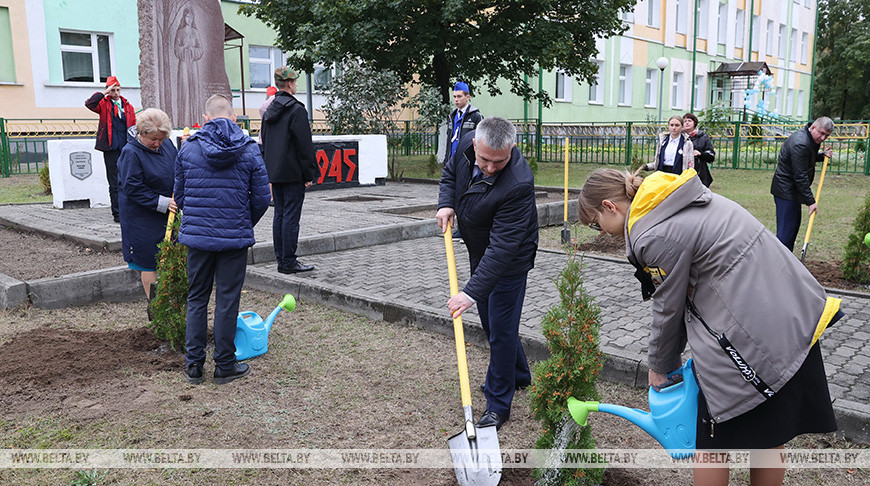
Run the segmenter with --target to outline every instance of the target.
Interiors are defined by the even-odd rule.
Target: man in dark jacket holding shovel
[[[249,365],[236,362],[234,341],[241,291],[245,276],[247,260],[247,249],[255,243],[253,228],[268,209],[270,199],[265,168],[257,143],[242,132],[235,122],[236,117],[229,99],[215,94],[206,101],[205,126],[185,141],[176,157],[174,196],[177,205],[183,212],[178,241],[188,247],[187,264],[189,291],[186,324],[186,377],[191,384],[202,383],[207,333],[208,306],[213,284],[216,288],[214,320],[215,360],[214,382],[220,385],[250,373]]]
[[[455,154],[444,168],[440,184],[437,220],[442,231],[448,231],[456,218],[460,222],[471,265],[471,276],[465,287],[446,303],[453,317],[459,315],[476,303],[481,322],[490,344],[490,362],[484,387],[488,407],[477,425],[499,427],[509,419],[512,399],[516,389],[526,387],[531,381],[531,376],[519,335],[519,326],[528,273],[533,267],[538,244],[538,219],[535,198],[533,172],[515,144],[516,128],[504,118],[493,117],[482,120],[476,130],[462,138]]]
[[[820,152],[820,147],[834,129],[834,122],[829,117],[821,117],[794,133],[784,142],[779,155],[777,168],[772,180],[771,191],[775,201],[777,226],[776,237],[792,252],[801,222],[801,205],[808,205],[808,215],[817,211],[817,205],[811,189],[815,172],[815,163],[833,155],[830,146],[824,152]]]

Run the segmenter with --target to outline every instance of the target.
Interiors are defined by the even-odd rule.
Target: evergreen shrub
[[[536,449],[552,449],[557,437],[570,428],[565,449],[595,449],[595,442],[591,434],[591,427],[580,427],[573,423],[567,408],[567,401],[570,396],[582,401],[598,401],[599,397],[596,385],[602,364],[599,346],[600,310],[583,288],[583,279],[580,262],[575,253],[570,253],[568,263],[555,280],[561,301],[549,309],[542,322],[542,332],[548,343],[550,358],[534,366],[535,381],[530,392],[532,414],[543,426],[543,432],[535,444]],[[546,483],[564,485],[596,485],[602,482],[604,469],[561,468],[557,472],[538,469],[533,472],[536,478],[546,477]]]

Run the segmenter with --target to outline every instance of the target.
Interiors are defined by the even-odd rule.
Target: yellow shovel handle
[[[454,328],[454,334],[460,382],[460,388],[462,403],[463,407],[471,406],[471,398],[464,334],[464,330],[461,316],[457,316],[453,318]],[[448,230],[443,233],[447,258],[451,297],[459,293],[454,249],[452,237],[452,228],[448,225]]]
[[[172,232],[172,228],[176,213],[173,211],[169,211],[164,241],[169,241],[171,237]]]
[[[819,184],[817,189],[815,198],[817,207],[819,206],[822,188],[829,160],[829,158],[825,156],[822,171],[820,177]],[[816,212],[813,212],[810,216],[808,221],[807,232],[805,237],[804,244],[807,245],[809,241],[812,230]]]

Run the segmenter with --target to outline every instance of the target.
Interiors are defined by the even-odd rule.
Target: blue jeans
[[[487,410],[503,415],[509,415],[513,396],[515,392],[517,384],[527,384],[531,382],[531,374],[519,336],[519,326],[528,275],[524,274],[500,279],[496,286],[486,299],[476,302],[483,328],[490,343],[490,360],[485,383],[485,393],[487,400]]]
[[[216,289],[215,301],[214,332],[215,347],[214,358],[216,368],[229,372],[236,362],[234,341],[241,291],[244,282],[247,262],[247,248],[217,252],[203,251],[188,247],[187,270],[189,281],[189,290],[186,326],[186,362],[188,366],[195,363],[203,364],[206,358],[207,324],[208,306],[213,284]]]
[[[272,191],[274,206],[273,233],[273,241],[277,264],[279,268],[291,268],[296,264],[297,258],[296,253],[298,246],[299,225],[305,194],[305,184],[301,183],[272,183]]]
[[[798,201],[787,200],[774,196],[776,211],[776,224],[777,222],[776,236],[790,251],[794,251],[794,246],[800,226],[802,217],[802,204]]]

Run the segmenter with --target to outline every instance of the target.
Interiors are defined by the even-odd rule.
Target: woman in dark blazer
[[[123,252],[124,258],[130,268],[141,272],[141,281],[147,297],[151,298],[151,284],[156,282],[156,257],[158,250],[157,245],[164,237],[168,211],[174,212],[177,208],[172,193],[174,178],[174,167],[177,150],[168,137],[172,127],[169,117],[160,109],[148,108],[138,115],[135,130],[128,131],[128,142],[124,147],[118,162],[119,176],[119,205]]]

